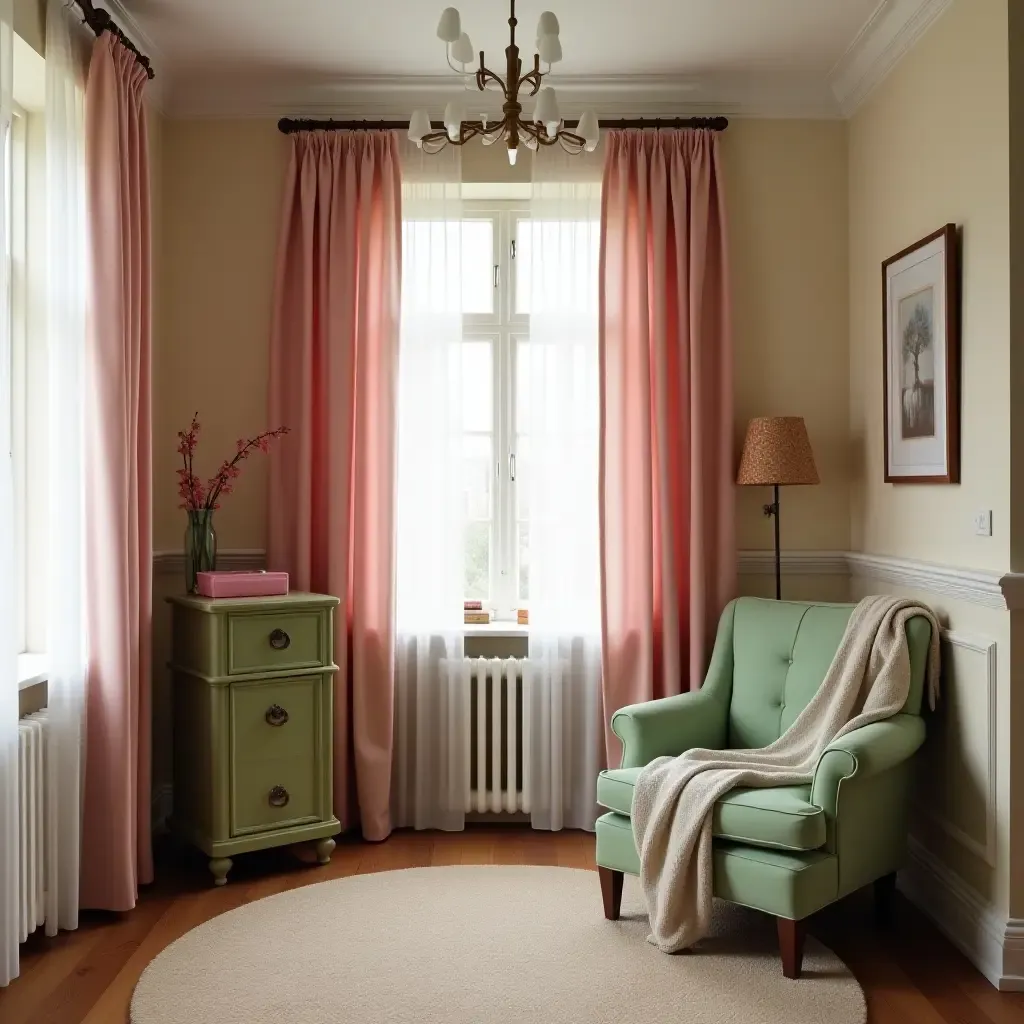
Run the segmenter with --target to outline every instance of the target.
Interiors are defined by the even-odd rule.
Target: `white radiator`
[[[45,838],[46,830],[46,749],[49,730],[47,712],[43,710],[19,720],[20,826],[20,849],[19,870],[20,892],[20,937],[21,941],[45,923],[46,894],[53,858],[48,861]]]
[[[468,772],[465,806],[467,812],[513,813],[530,811],[528,758],[523,753],[529,749],[528,685],[524,679],[525,661],[518,659],[466,658],[464,664],[468,668],[470,685],[464,692],[469,704],[466,715],[470,725],[466,741],[469,745]]]

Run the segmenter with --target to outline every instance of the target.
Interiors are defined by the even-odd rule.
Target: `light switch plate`
[[[979,536],[992,537],[992,510],[981,510],[976,513],[974,519],[975,534]]]

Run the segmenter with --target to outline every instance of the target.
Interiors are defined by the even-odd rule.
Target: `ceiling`
[[[941,10],[946,0],[695,0],[518,0],[519,43],[530,60],[538,14],[550,6],[560,19],[564,57],[551,81],[569,92],[591,92],[595,101],[614,97],[620,111],[659,114],[658,101],[678,108],[683,96],[694,113],[720,103],[723,114],[764,97],[767,103],[795,103],[798,94],[824,117],[842,113],[832,80],[859,44],[870,43],[872,34],[897,38],[924,13]],[[263,108],[275,95],[281,104],[318,110],[344,103],[381,117],[385,108],[404,109],[405,94],[450,93],[454,76],[447,76],[444,47],[434,34],[444,0],[274,0],[113,0],[111,10],[152,49],[158,77],[164,72],[167,106],[188,111],[249,104]],[[485,49],[489,67],[501,71],[508,38],[508,0],[455,0],[476,50]]]

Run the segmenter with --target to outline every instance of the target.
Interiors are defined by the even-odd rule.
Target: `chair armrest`
[[[918,715],[898,714],[891,718],[866,725],[843,736],[828,746],[819,759],[812,782],[812,803],[823,808],[828,816],[835,817],[841,781],[853,777],[866,778],[891,768],[910,758],[924,742],[926,725]]]
[[[623,741],[623,754],[620,768],[643,767],[659,756],[676,756],[693,747],[720,749],[726,740],[727,708],[711,687],[702,690],[623,707],[612,716],[611,729]]]

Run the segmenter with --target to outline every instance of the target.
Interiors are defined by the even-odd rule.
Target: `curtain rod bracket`
[[[98,8],[93,5],[92,0],[73,0],[82,12],[84,22],[94,33],[98,38],[104,31],[108,31],[114,36],[131,52],[135,55],[137,61],[145,70],[150,81],[155,77],[149,57],[144,55],[132,41],[114,21],[109,12],[102,8]]]

